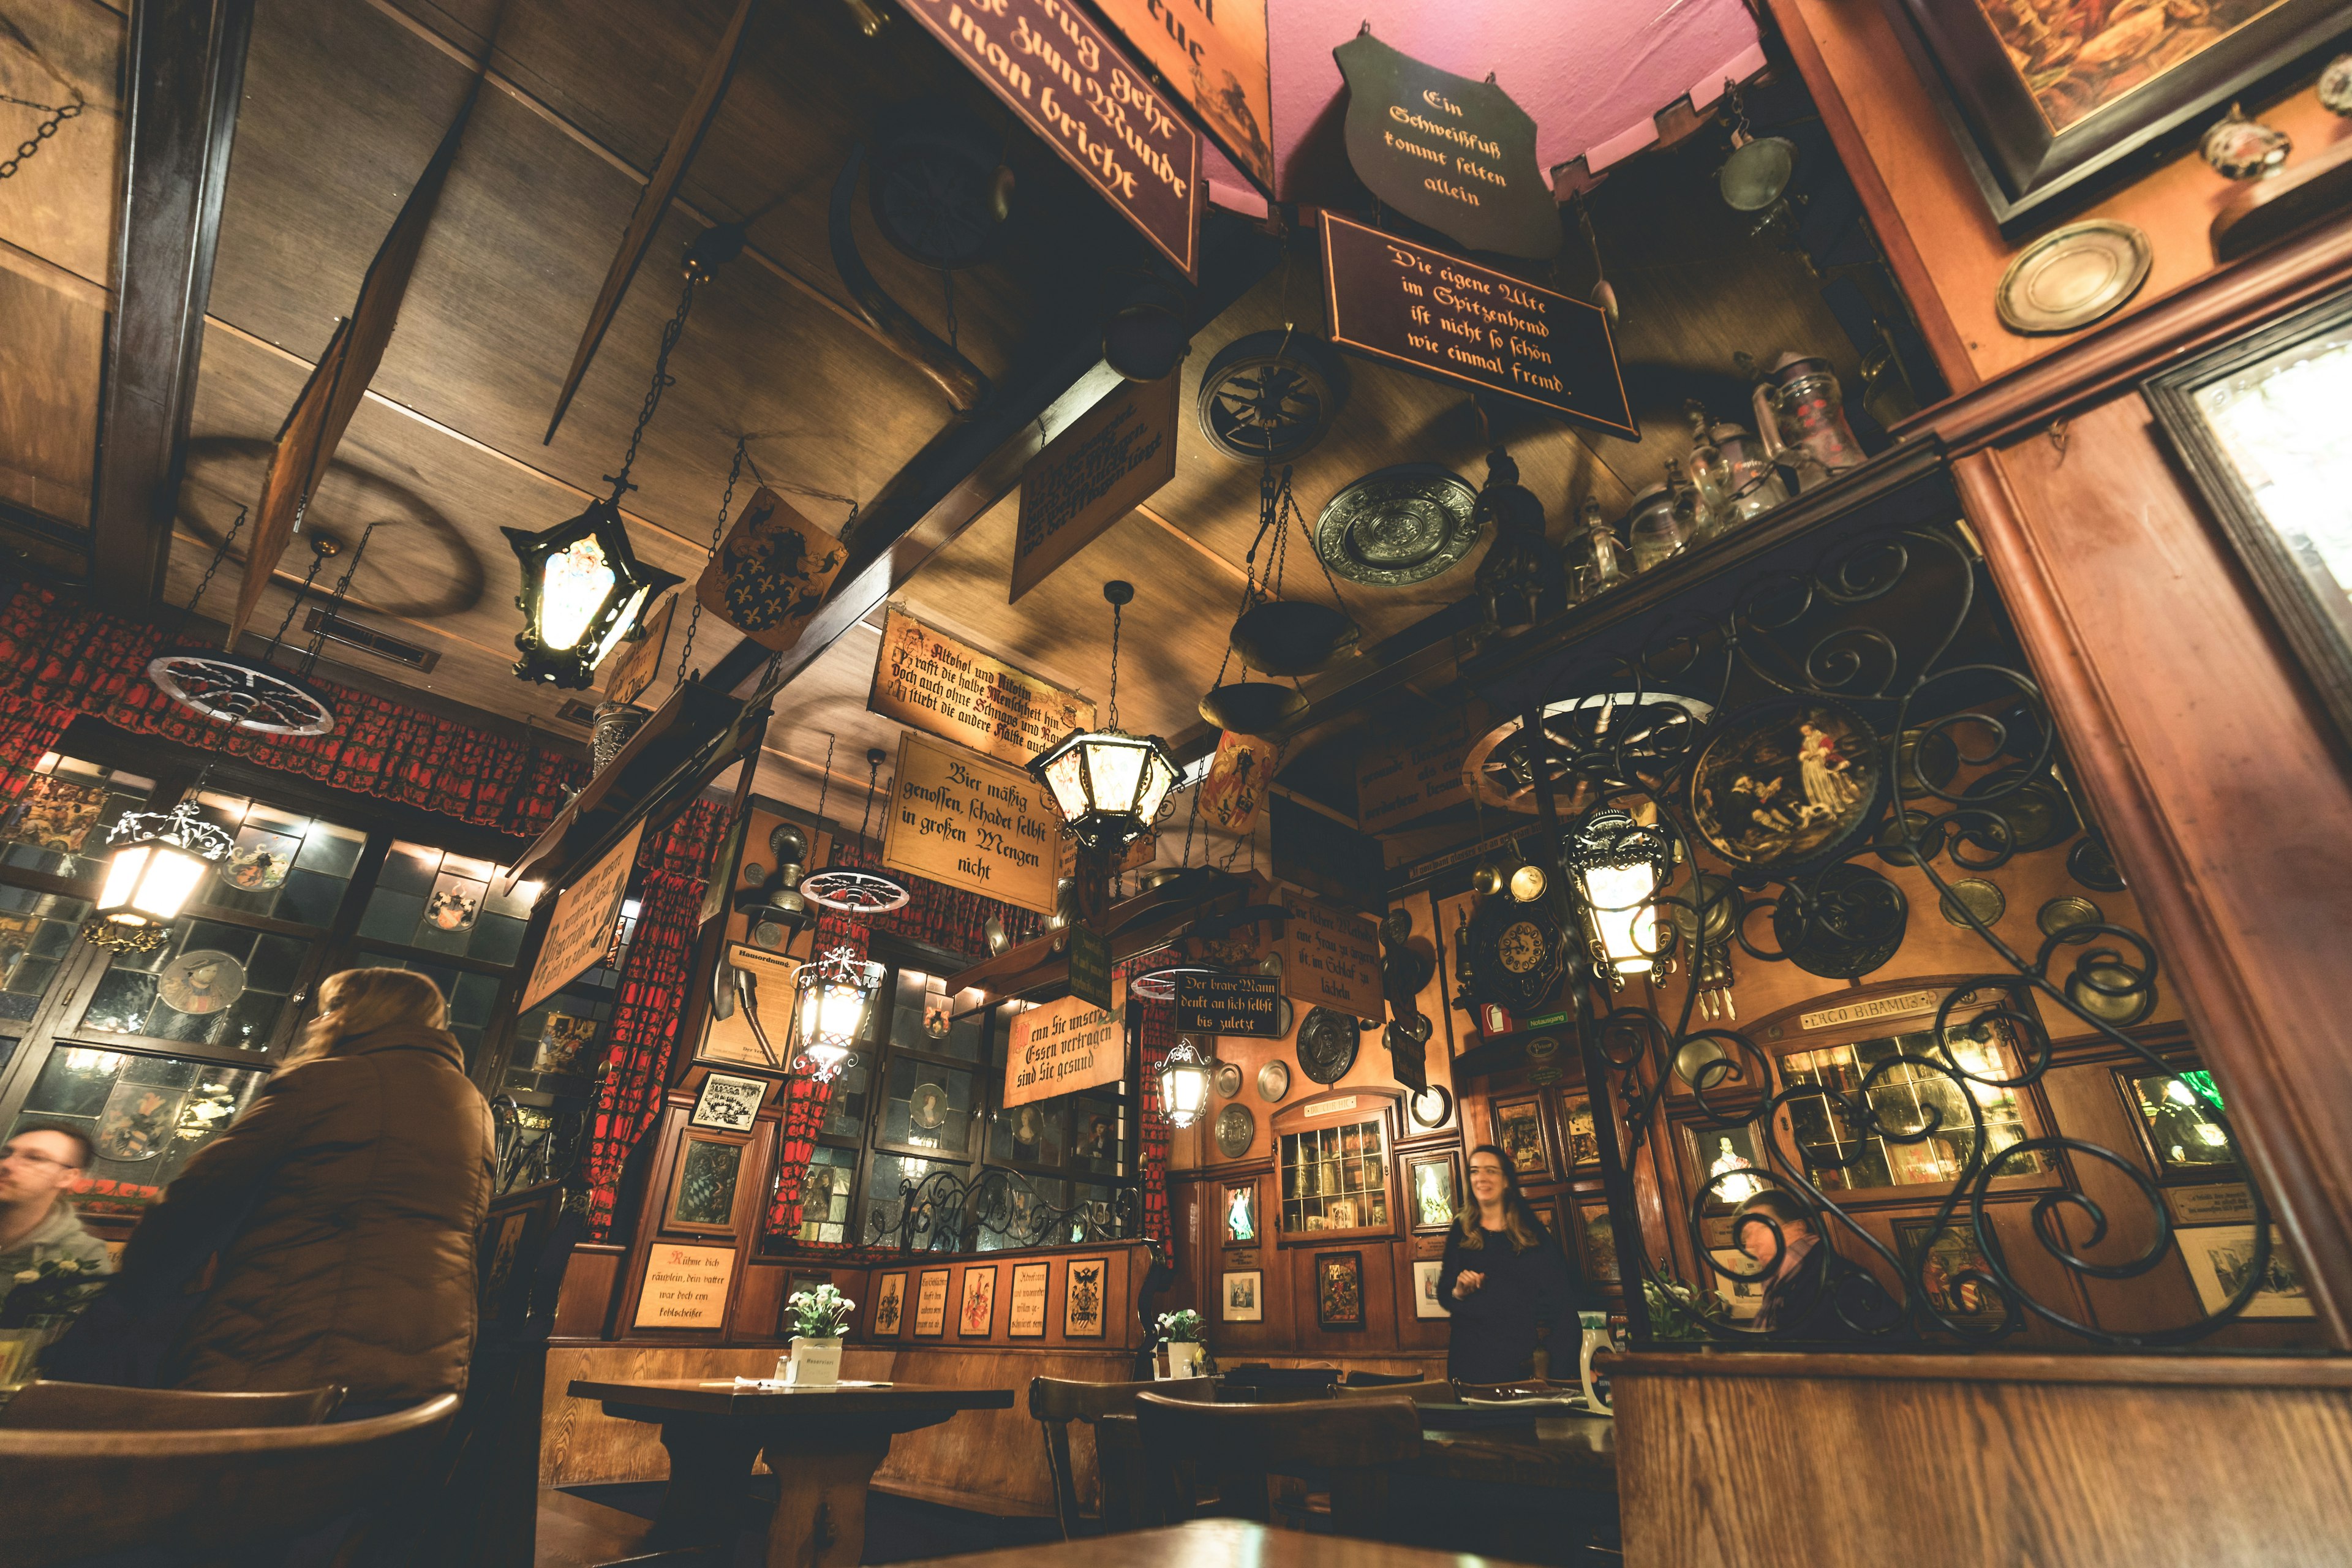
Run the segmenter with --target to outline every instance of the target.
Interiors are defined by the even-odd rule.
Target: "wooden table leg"
[[[768,1531],[766,1568],[856,1568],[864,1545],[867,1489],[872,1477],[889,1451],[890,1436],[844,1433],[825,1445],[770,1443],[767,1453],[768,1465],[778,1479],[781,1493]]]
[[[669,1478],[656,1521],[645,1539],[647,1547],[731,1543],[739,1528],[753,1461],[761,1445],[759,1436],[734,1424],[698,1418],[666,1421],[661,1427],[662,1443],[669,1454]]]

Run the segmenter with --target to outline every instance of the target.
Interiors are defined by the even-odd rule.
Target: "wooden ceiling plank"
[[[124,176],[111,286],[117,307],[110,316],[94,495],[92,584],[100,604],[140,616],[149,610],[163,578],[186,443],[222,205],[252,20],[252,0],[145,0],[132,18],[128,56]]]
[[[740,0],[729,26],[711,56],[699,86],[641,195],[592,310],[553,410],[544,440],[551,443],[623,299],[670,206],[689,163],[699,148],[735,68],[749,24],[760,0]]]

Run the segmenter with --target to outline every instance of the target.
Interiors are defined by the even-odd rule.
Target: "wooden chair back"
[[[1206,1378],[1100,1384],[1039,1376],[1031,1380],[1028,1408],[1044,1434],[1057,1515],[1066,1541],[1094,1530],[1135,1527],[1136,1446],[1111,1439],[1097,1423],[1107,1415],[1132,1415],[1139,1394],[1157,1390],[1181,1401],[1213,1401],[1217,1386]],[[1068,1430],[1072,1420],[1094,1426],[1102,1507],[1095,1521],[1085,1518],[1079,1497]]]
[[[346,1391],[340,1385],[281,1393],[221,1393],[131,1388],[42,1380],[24,1385],[0,1409],[0,1429],[58,1431],[105,1431],[152,1432],[309,1426],[323,1422],[341,1404]]]
[[[1136,1410],[1148,1486],[1159,1516],[1172,1522],[1202,1508],[1202,1489],[1213,1482],[1218,1499],[1211,1506],[1218,1515],[1269,1521],[1268,1479],[1302,1476],[1329,1489],[1331,1523],[1338,1533],[1377,1539],[1387,1533],[1390,1466],[1417,1458],[1423,1448],[1419,1412],[1409,1398],[1364,1396],[1265,1405],[1202,1405],[1167,1399],[1156,1391],[1139,1394]]]
[[[1443,1378],[1363,1385],[1342,1384],[1336,1392],[1335,1397],[1349,1400],[1385,1397],[1404,1397],[1416,1405],[1455,1403],[1457,1396],[1454,1384]]]
[[[445,1394],[404,1411],[341,1425],[175,1431],[0,1429],[0,1568],[25,1568],[136,1548],[164,1548],[191,1558],[254,1562],[256,1551],[396,1495],[411,1471],[427,1458],[458,1405],[457,1395]]]

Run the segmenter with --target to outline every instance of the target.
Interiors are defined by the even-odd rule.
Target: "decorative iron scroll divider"
[[[509,1094],[501,1093],[490,1100],[498,1168],[497,1192],[501,1193],[551,1180],[570,1172],[585,1139],[591,1118],[587,1110],[544,1111],[520,1106]]]
[[[2049,814],[2050,788],[2095,840],[2098,830],[2071,784],[2037,685],[1969,548],[1952,527],[1905,527],[1827,547],[1805,571],[1759,571],[1707,618],[1661,621],[1630,650],[1594,655],[1556,675],[1527,706],[1525,731],[1552,898],[1565,900],[1567,809],[1579,816],[1612,805],[1654,817],[1677,868],[1653,900],[1654,959],[1696,965],[1711,917],[1729,916],[1729,936],[1747,959],[1786,963],[1815,942],[1858,943],[1869,931],[1908,921],[1901,889],[1889,879],[1863,880],[1846,864],[1865,850],[1925,876],[1948,917],[1985,944],[1985,971],[1940,989],[1928,1044],[1877,1060],[1849,1087],[1785,1080],[1775,1092],[1774,1059],[1727,1017],[1693,1028],[1701,987],[1687,984],[1673,1022],[1600,990],[1573,905],[1555,904],[1576,960],[1570,977],[1627,1306],[1637,1345],[1655,1344],[1650,1291],[1706,1336],[1729,1344],[1800,1339],[1904,1347],[1924,1330],[1990,1343],[2016,1335],[2030,1317],[2106,1347],[2149,1348],[2190,1342],[2237,1319],[2262,1289],[2270,1263],[2270,1210],[2242,1158],[2236,1171],[2252,1191],[2253,1243],[2242,1279],[2218,1311],[2169,1328],[2123,1333],[2079,1319],[2066,1306],[2036,1297],[2016,1276],[1994,1235],[1986,1202],[2002,1175],[2047,1174],[2053,1184],[2029,1200],[2032,1237],[2069,1274],[2081,1280],[2130,1280],[2149,1274],[2170,1251],[2175,1224],[2156,1181],[2127,1153],[2023,1123],[2025,1091],[2041,1084],[2054,1058],[2040,1007],[2085,1029],[2198,1096],[2198,1109],[2237,1147],[2225,1110],[2197,1082],[2124,1030],[2153,1009],[2159,955],[2139,931],[2104,921],[2062,927],[2029,956],[2004,942],[1977,909],[1953,896],[1938,858],[1968,878],[1984,878],[2011,862],[2039,813]],[[1823,858],[1725,879],[1696,877],[1695,771],[1708,742],[1766,707],[1800,700],[1831,702],[1864,718],[1885,797],[1858,837]],[[1748,1128],[1765,1166],[1700,1173],[1686,1217],[1703,1307],[1718,1281],[1768,1282],[1788,1258],[1790,1239],[1769,1211],[1738,1211],[1733,1197],[1772,1187],[1791,1197],[1824,1248],[1832,1233],[1874,1255],[1899,1284],[1893,1295],[1867,1269],[1829,1271],[1784,1306],[1796,1327],[1744,1327],[1724,1310],[1686,1311],[1644,1243],[1629,1173],[1680,1075],[1698,1112],[1716,1130]],[[1927,1237],[1972,1237],[1984,1266],[1946,1274],[1947,1300],[1965,1291],[1999,1303],[1997,1323],[1953,1315],[1935,1305],[1926,1280],[1935,1255],[1923,1244],[1912,1266],[1874,1237],[1823,1189],[1863,1153],[1785,1145],[1776,1132],[1782,1110],[1810,1105],[1835,1142],[1861,1148],[1958,1142],[1965,1156],[1937,1203]],[[2095,1163],[2119,1174],[2153,1216],[2153,1239],[2126,1257],[2095,1257],[2118,1228],[2079,1178]],[[1985,1101],[2019,1100],[2018,1137],[1993,1146]],[[1913,1113],[1898,1120],[1876,1090],[1919,1084]],[[1732,1247],[1709,1247],[1706,1221],[1733,1210]],[[1715,1252],[1735,1254],[1751,1236],[1765,1256],[1727,1268]],[[1771,915],[1777,950],[1750,933],[1758,915]],[[1960,773],[2010,760],[1961,792]],[[1664,698],[1698,699],[1710,710],[1703,717]],[[1619,710],[1648,717],[1612,729]]]
[[[1110,1200],[1085,1200],[1065,1206],[1046,1204],[1028,1181],[1016,1173],[992,1167],[971,1178],[954,1171],[934,1171],[915,1181],[901,1181],[897,1222],[880,1231],[877,1239],[893,1236],[901,1251],[971,1251],[982,1232],[1002,1237],[1008,1247],[1096,1244],[1135,1236],[1139,1233],[1137,1195],[1133,1188],[1120,1188]]]

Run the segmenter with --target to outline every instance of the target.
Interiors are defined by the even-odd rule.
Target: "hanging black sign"
[[[1068,970],[1071,994],[1108,1012],[1114,1005],[1109,948],[1108,939],[1079,922],[1069,926]]]
[[[1406,57],[1365,31],[1332,51],[1349,89],[1343,137],[1351,167],[1379,200],[1472,249],[1547,260],[1561,249],[1562,226],[1551,189],[1536,160],[1536,123],[1497,85],[1455,75]]]
[[[1557,414],[1638,440],[1605,314],[1596,307],[1433,248],[1401,239],[1327,212],[1321,222],[1331,341],[1343,347],[1401,363],[1408,368],[1531,402]]]
[[[1176,978],[1173,1026],[1176,1032],[1276,1039],[1282,1038],[1280,982],[1274,976],[1221,973],[1180,973]]]

